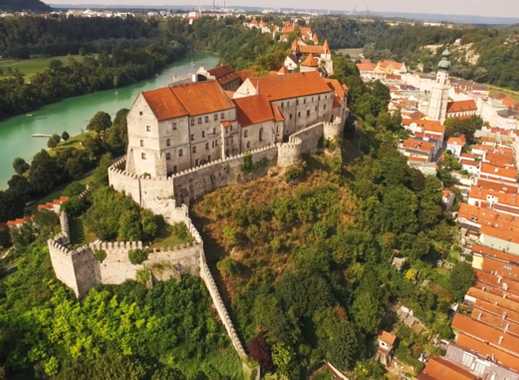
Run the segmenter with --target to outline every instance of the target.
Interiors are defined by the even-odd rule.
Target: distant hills
[[[47,11],[51,10],[51,7],[39,0],[0,0],[0,10],[7,11],[29,11],[40,12]]]

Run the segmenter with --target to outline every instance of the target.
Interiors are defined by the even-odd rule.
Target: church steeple
[[[438,120],[443,123],[446,119],[448,102],[449,80],[449,70],[451,65],[450,60],[450,53],[448,49],[445,49],[442,54],[442,57],[438,65],[438,69],[435,83],[432,88],[430,101],[429,104],[428,117],[434,120]]]

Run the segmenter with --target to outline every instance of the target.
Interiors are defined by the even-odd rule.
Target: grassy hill
[[[39,0],[0,0],[0,10],[15,11],[27,11],[42,12],[51,10],[51,7]]]

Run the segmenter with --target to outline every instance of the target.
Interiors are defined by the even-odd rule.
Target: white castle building
[[[271,74],[261,77],[251,77],[245,80],[234,93],[224,90],[217,79],[171,86],[141,93],[134,102],[128,116],[128,131],[129,143],[125,170],[136,175],[148,175],[152,177],[164,177],[191,168],[251,150],[282,142],[295,132],[318,122],[344,121],[346,117],[347,88],[338,81],[324,78],[317,72],[283,74]]]

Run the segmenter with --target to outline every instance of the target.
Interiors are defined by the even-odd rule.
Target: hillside
[[[28,11],[39,12],[50,11],[51,7],[39,0],[0,0],[0,10],[15,11]]]

